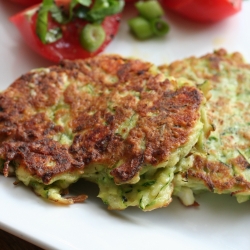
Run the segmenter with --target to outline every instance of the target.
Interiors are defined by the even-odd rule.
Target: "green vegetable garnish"
[[[49,29],[49,30],[46,34],[46,43],[52,43],[56,41],[62,37],[62,33],[60,28],[56,27],[57,28]]]
[[[79,9],[78,7],[75,13],[75,16],[80,19],[87,19],[87,13],[89,12],[89,8],[88,8],[84,6],[80,6]]]
[[[73,17],[74,9],[75,8],[77,4],[82,4],[80,5],[88,7],[90,6],[92,1],[90,0],[71,0],[70,4],[69,13],[69,17],[68,22],[71,21],[72,17]]]
[[[154,36],[162,36],[166,34],[169,30],[169,25],[162,19],[161,18],[164,14],[164,12],[161,6],[157,0],[150,0],[148,1],[140,1],[135,4],[135,6],[138,11],[139,15],[136,17],[131,19],[128,23],[131,30],[134,35],[139,39],[146,39],[150,38]]]
[[[161,36],[166,34],[169,30],[169,26],[164,20],[157,18],[155,19],[154,19],[150,21],[151,27],[153,31],[153,33],[157,36]]]
[[[57,5],[53,4],[50,8],[51,15],[54,20],[59,23],[63,23],[65,18],[64,18],[63,14],[61,10]]]
[[[39,10],[36,25],[36,32],[38,36],[42,42],[42,43],[46,44],[47,43],[46,39],[46,35],[48,30],[48,15],[50,8],[54,5],[53,0],[44,0],[42,4],[40,9]]]
[[[130,19],[128,23],[131,30],[134,35],[138,38],[144,40],[142,39],[147,39],[153,36],[153,31],[151,27],[151,25],[149,21],[142,17],[139,16],[131,19]]]
[[[80,37],[80,41],[82,46],[87,50],[92,52],[98,49],[101,45],[105,39],[105,33],[103,29],[100,25],[96,25],[96,23],[102,23],[103,19],[107,16],[113,15],[121,12],[124,6],[124,0],[95,0],[93,6],[91,6],[93,0],[71,0],[69,4],[69,8],[68,13],[63,12],[56,4],[54,0],[43,0],[43,1],[38,12],[38,16],[36,24],[36,32],[42,43],[46,44],[55,42],[63,36],[61,25],[64,25],[70,22],[74,18],[78,18],[83,19],[91,23],[86,25],[82,30]],[[49,14],[58,25],[58,26],[51,29],[48,28],[48,22]]]
[[[96,0],[93,7],[92,8],[88,13],[87,15],[87,19],[92,22],[101,21],[107,16],[113,15],[118,13],[121,12],[124,6],[124,1],[122,0]]]
[[[148,20],[158,18],[164,15],[164,12],[161,6],[158,1],[154,0],[149,0],[151,1],[140,1],[135,4],[136,7],[140,15],[141,16]]]
[[[105,38],[105,32],[101,25],[97,24],[87,24],[82,30],[81,32],[80,39],[81,44],[84,49],[90,52],[96,51],[102,44],[104,42]]]

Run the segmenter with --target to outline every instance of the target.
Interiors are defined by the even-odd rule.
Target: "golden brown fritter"
[[[210,134],[204,148],[207,150],[205,154],[195,150],[179,164],[183,165],[193,166],[186,171],[182,171],[180,175],[176,177],[176,193],[180,192],[181,186],[192,188],[196,192],[203,190],[209,190],[216,193],[228,193],[235,194],[239,202],[244,201],[249,199],[250,177],[250,107],[250,65],[244,62],[243,57],[238,53],[228,54],[225,50],[222,49],[198,58],[194,57],[188,58],[181,61],[177,61],[169,65],[161,66],[160,69],[167,75],[178,77],[185,77],[194,81],[199,85],[210,83],[211,89],[211,97],[207,103],[207,112],[214,126],[214,131]]]
[[[170,156],[188,143],[189,149],[197,140],[202,126],[200,121],[201,117],[200,110],[204,102],[203,94],[194,85],[182,83],[169,79],[155,70],[152,64],[133,59],[127,59],[114,55],[104,55],[85,60],[71,61],[63,61],[59,66],[55,66],[45,69],[34,70],[17,79],[9,88],[0,94],[0,157],[3,163],[2,169],[5,176],[12,172],[16,173],[17,178],[26,184],[33,187],[38,194],[48,197],[48,192],[41,194],[41,185],[52,185],[56,188],[67,188],[69,184],[84,176],[84,170],[93,171],[100,168],[107,172],[116,184],[135,183],[139,181],[139,175],[150,167],[156,168],[174,165],[182,156],[181,149],[174,161]],[[190,147],[189,139],[194,133],[196,135]]]

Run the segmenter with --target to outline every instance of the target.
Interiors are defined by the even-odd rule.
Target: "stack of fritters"
[[[5,176],[15,175],[18,181],[30,187],[40,196],[60,203],[69,204],[87,199],[85,195],[71,197],[65,196],[68,187],[80,178],[97,183],[100,189],[99,196],[110,209],[123,209],[129,206],[137,206],[146,211],[165,206],[171,202],[173,194],[178,196],[186,206],[195,204],[194,193],[206,190],[216,193],[229,193],[236,196],[239,202],[248,201],[250,193],[250,65],[246,64],[239,53],[228,54],[224,49],[198,58],[193,57],[162,66],[158,68],[150,63],[134,59],[128,59],[115,55],[104,55],[84,60],[62,62],[59,66],[34,70],[20,77],[6,90],[0,94],[0,169]]]
[[[224,193],[228,193],[236,196],[238,201],[241,202],[248,200],[250,196],[250,65],[245,63],[242,57],[239,53],[228,54],[225,50],[221,49],[211,54],[198,58],[193,57],[167,65],[160,67],[161,71],[168,75],[179,77],[183,77],[195,81],[198,85],[202,85],[206,84],[211,86],[210,96],[212,97],[207,101],[206,109],[214,128],[205,143],[203,153],[193,148],[190,154],[182,159],[178,164],[180,171],[175,177],[175,195],[179,196],[185,205],[191,205],[194,201],[191,190],[195,193],[205,190],[220,194]]]
[[[168,205],[174,188],[173,181],[176,165],[183,157],[187,156],[194,145],[204,137],[204,124],[207,120],[204,111],[205,99],[202,93],[191,81],[179,80],[164,75],[154,66],[149,63],[113,55],[107,56],[103,55],[91,59],[75,61],[63,61],[61,65],[43,69],[34,70],[20,77],[6,90],[0,94],[0,168],[5,176],[15,175],[17,180],[32,188],[36,193],[47,199],[67,204],[84,200],[87,196],[72,197],[62,196],[69,185],[81,178],[96,182],[100,188],[100,196],[110,209],[123,209],[129,206],[138,206],[144,210],[149,210]]]

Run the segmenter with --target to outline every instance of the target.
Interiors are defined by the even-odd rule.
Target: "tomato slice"
[[[42,2],[42,0],[11,0],[12,2],[20,4],[26,6],[30,6],[35,5]]]
[[[119,13],[115,15],[106,17],[103,22],[102,26],[106,34],[105,39],[102,45],[94,52],[89,52],[83,49],[80,44],[79,37],[81,29],[88,23],[80,19],[74,19],[68,24],[62,26],[61,28],[63,33],[62,38],[53,43],[47,44],[43,44],[40,40],[36,34],[36,27],[37,11],[40,5],[36,5],[11,17],[10,19],[18,29],[22,35],[27,44],[35,51],[42,56],[54,62],[58,62],[64,59],[80,59],[90,57],[102,52],[105,48],[112,40],[118,31],[121,17]],[[51,29],[55,24],[51,19],[49,25]]]
[[[44,0],[11,0],[12,2],[20,4],[26,6],[33,6],[42,2]],[[69,5],[70,0],[55,0],[56,3],[60,6]]]
[[[209,22],[219,21],[240,11],[242,4],[242,0],[162,0],[162,4],[164,8],[173,10],[183,16],[196,21]]]

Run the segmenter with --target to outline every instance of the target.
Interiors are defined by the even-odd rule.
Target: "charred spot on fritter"
[[[19,168],[23,168],[31,175],[42,179],[43,183],[48,184],[54,176],[63,173],[72,169],[76,167],[80,168],[83,167],[83,164],[76,162],[68,152],[67,148],[52,140],[48,139],[44,139],[40,140],[36,140],[32,142],[6,142],[2,143],[1,151],[1,155],[5,160],[4,172],[7,172],[8,167],[10,162],[13,161],[17,162]]]

